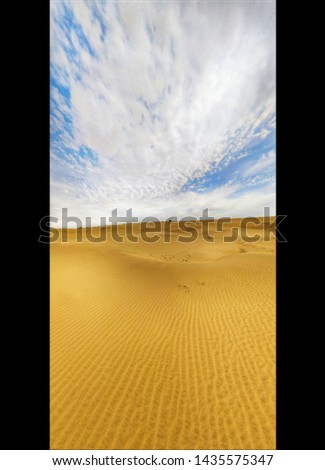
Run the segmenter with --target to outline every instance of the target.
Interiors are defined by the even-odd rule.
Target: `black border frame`
[[[23,24],[28,17],[20,48],[15,56],[18,67],[16,72],[20,85],[15,111],[23,112],[23,117],[29,127],[25,134],[19,139],[16,131],[14,144],[18,146],[19,160],[14,159],[10,175],[14,175],[14,188],[18,187],[24,198],[28,194],[29,202],[21,198],[17,207],[19,224],[15,227],[15,241],[6,243],[18,243],[10,253],[10,276],[8,290],[10,296],[7,302],[9,309],[5,309],[3,333],[2,350],[3,383],[1,392],[4,411],[2,449],[36,449],[45,450],[50,448],[50,434],[49,329],[50,325],[49,308],[49,245],[39,243],[39,220],[49,213],[50,198],[49,185],[49,0],[25,4],[26,10],[19,13]],[[323,356],[320,332],[312,319],[321,312],[307,312],[303,309],[304,320],[300,322],[297,312],[297,296],[303,296],[306,291],[305,285],[308,268],[300,266],[302,256],[295,248],[289,233],[289,225],[294,217],[301,215],[302,209],[298,207],[298,214],[293,215],[289,200],[292,176],[292,158],[297,158],[301,149],[296,130],[287,125],[301,115],[294,83],[297,77],[297,55],[300,45],[295,43],[300,35],[287,28],[297,22],[293,7],[278,0],[276,17],[277,43],[277,161],[276,171],[277,215],[289,215],[281,225],[281,231],[289,243],[277,243],[277,297],[276,348],[277,358],[276,381],[276,449],[323,449],[324,445],[322,437],[314,423],[319,420],[323,402],[323,387],[321,383],[321,367],[317,361]],[[29,67],[22,71],[19,56],[28,55]],[[15,281],[22,275],[19,290]],[[296,254],[300,257],[294,273]],[[304,126],[297,130],[303,133]]]

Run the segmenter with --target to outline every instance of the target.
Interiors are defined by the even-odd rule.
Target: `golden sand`
[[[132,243],[128,241],[117,243],[108,238],[105,243],[75,242],[77,231],[69,230],[69,243],[52,243],[51,249],[51,449],[275,449],[275,241],[223,243],[220,231],[214,244],[204,241],[201,235],[195,243],[180,243],[175,238],[180,234],[178,223],[172,225],[171,243]],[[136,225],[133,230],[138,233],[142,226]],[[261,233],[259,227],[249,233]]]

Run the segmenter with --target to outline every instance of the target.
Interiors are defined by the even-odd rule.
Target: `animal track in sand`
[[[187,285],[183,285],[179,284],[178,287],[179,291],[186,293],[190,292],[189,291],[189,289]]]
[[[161,260],[166,261],[183,263],[187,263],[191,258],[191,255],[187,255],[180,257],[174,256],[172,255],[162,254],[157,257],[153,255],[152,256]]]

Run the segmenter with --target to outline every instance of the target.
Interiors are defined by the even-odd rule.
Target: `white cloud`
[[[69,147],[76,149],[83,145],[89,148],[99,157],[96,165],[67,160],[60,164],[55,157],[52,162],[51,210],[55,216],[62,206],[73,209],[78,216],[93,215],[92,211],[106,215],[108,208],[120,207],[133,208],[144,215],[168,216],[166,206],[188,213],[191,207],[206,206],[217,194],[206,190],[200,194],[180,191],[190,178],[203,176],[213,163],[218,163],[228,152],[233,159],[255,138],[266,136],[273,124],[274,106],[275,61],[274,54],[274,4],[263,2],[234,3],[204,2],[193,3],[179,2],[77,2],[51,2],[51,52],[52,74],[61,85],[70,89],[71,109],[55,90],[53,97],[62,113],[71,118],[73,137],[63,136],[62,148]],[[67,26],[63,19],[65,8],[71,9],[95,54],[91,53],[76,29]],[[222,194],[221,210],[236,210],[236,205],[227,192]],[[244,203],[240,202],[248,211],[257,205],[251,197]],[[105,24],[107,31],[103,37],[101,23]],[[74,54],[68,52],[74,47]],[[269,200],[275,197],[270,193]]]
[[[275,163],[275,151],[271,151],[266,154],[264,154],[253,164],[249,165],[243,170],[242,175],[242,176],[246,177],[260,174],[266,170],[266,169],[274,167]]]

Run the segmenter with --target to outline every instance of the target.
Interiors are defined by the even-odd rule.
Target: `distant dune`
[[[70,241],[66,243],[54,242],[51,249],[51,449],[275,449],[275,240],[268,241],[223,243],[220,231],[214,243],[204,242],[202,235],[193,243],[180,243],[175,239],[180,233],[179,223],[172,223],[171,243],[115,242],[109,238],[105,243],[76,242],[77,230],[69,230]],[[262,232],[263,219],[259,227],[250,230],[250,234]],[[135,225],[134,232],[139,233],[143,226]],[[126,226],[118,226],[121,233],[126,230]],[[224,228],[230,234],[231,224]],[[239,225],[235,219],[231,226]]]

